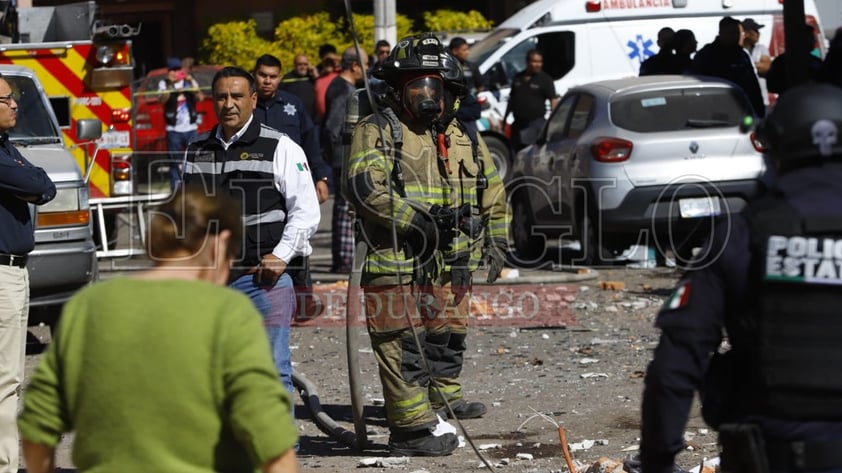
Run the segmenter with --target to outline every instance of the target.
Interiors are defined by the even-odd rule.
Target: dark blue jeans
[[[181,180],[180,166],[184,160],[184,153],[189,143],[197,140],[197,130],[193,130],[186,132],[167,131],[166,135],[170,164],[169,170],[171,186],[171,190],[175,190]]]
[[[273,287],[267,287],[254,284],[254,274],[246,274],[235,280],[230,286],[246,294],[263,317],[274,361],[281,380],[293,399],[294,391],[292,376],[291,354],[289,344],[290,326],[293,315],[296,310],[296,299],[291,277],[284,272]]]

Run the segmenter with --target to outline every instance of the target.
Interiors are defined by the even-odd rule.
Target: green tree
[[[211,64],[234,65],[250,70],[253,66],[255,59],[261,54],[271,51],[272,45],[267,41],[259,37],[256,31],[256,20],[247,21],[235,21],[215,24],[210,27],[207,35],[202,42],[202,56],[206,62]]]
[[[212,25],[202,43],[201,57],[204,62],[212,64],[235,65],[251,71],[258,56],[271,53],[280,59],[285,72],[291,69],[296,54],[307,54],[313,64],[318,62],[318,48],[325,43],[333,44],[340,53],[354,43],[347,17],[333,18],[326,11],[312,14],[296,16],[280,22],[276,27],[272,41],[263,40],[256,32],[256,20],[222,22]],[[488,28],[493,24],[476,11],[462,12],[450,10],[438,10],[432,13],[424,12],[424,29],[415,29],[413,21],[405,15],[398,13],[396,17],[397,39],[422,31],[464,30]],[[353,14],[353,22],[362,48],[371,55],[374,44],[374,16],[370,14]]]
[[[480,12],[473,10],[466,12],[444,9],[440,9],[433,12],[424,12],[423,15],[426,30],[431,31],[443,31],[487,29],[492,27],[493,23],[485,18]]]
[[[274,31],[273,52],[282,62],[285,71],[291,68],[295,56],[299,54],[307,54],[313,64],[318,62],[318,50],[320,46],[326,43],[334,44],[340,52],[339,44],[344,44],[346,35],[343,26],[332,20],[327,12],[320,12],[312,15],[306,15],[290,18],[279,23]]]

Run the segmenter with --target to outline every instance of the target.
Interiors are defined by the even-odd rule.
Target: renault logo
[[[689,146],[691,153],[696,154],[699,148],[699,144],[697,142],[693,141],[692,141]]]

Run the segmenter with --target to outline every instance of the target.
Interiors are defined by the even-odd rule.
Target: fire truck
[[[0,26],[0,64],[13,64],[33,69],[45,89],[60,125],[66,146],[73,154],[82,172],[87,174],[91,198],[113,197],[132,194],[133,186],[131,156],[134,144],[132,102],[133,61],[131,37],[139,34],[140,26],[106,24],[97,19],[95,1],[89,1],[58,6],[14,8],[11,2],[0,2],[3,16]],[[104,127],[102,137],[94,144],[84,142],[76,136],[77,120],[98,118]]]

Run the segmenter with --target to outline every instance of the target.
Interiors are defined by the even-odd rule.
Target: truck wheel
[[[546,244],[544,239],[534,233],[534,226],[527,202],[525,202],[523,196],[516,196],[513,200],[513,213],[511,223],[514,251],[510,256],[512,266],[517,267],[533,267],[538,265],[544,256]]]
[[[485,137],[484,135],[484,140],[490,152],[493,161],[502,180],[506,182],[508,175],[511,159],[510,161],[509,149],[503,141],[495,137],[491,136]]]

